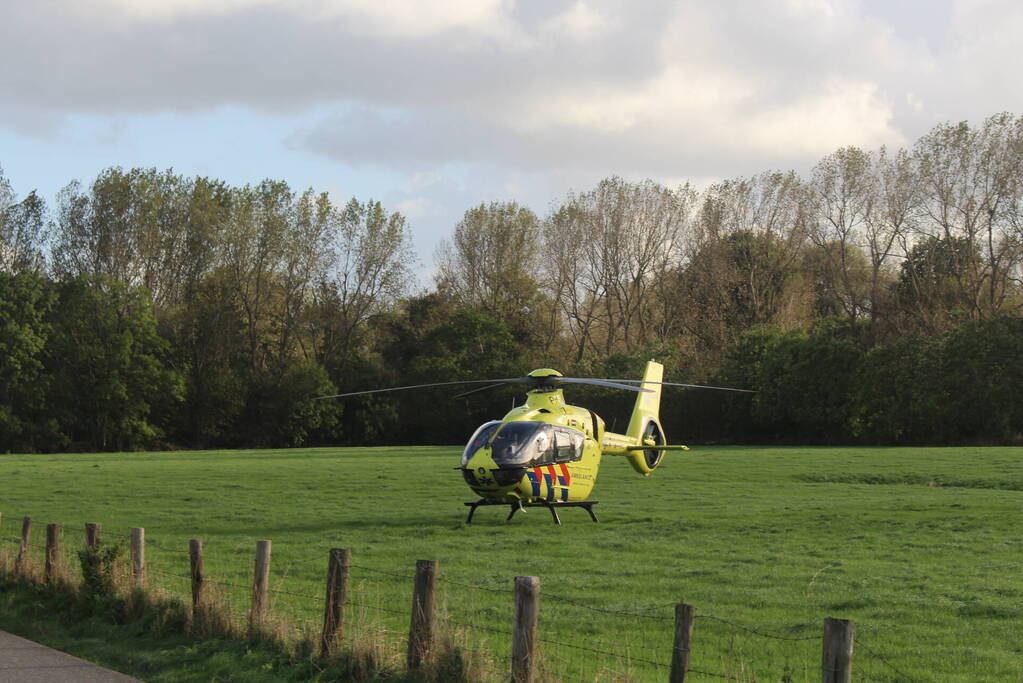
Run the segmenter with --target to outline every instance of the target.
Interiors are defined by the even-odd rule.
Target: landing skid
[[[550,510],[554,523],[560,525],[561,523],[557,510],[558,508],[575,507],[582,507],[588,512],[593,522],[599,522],[591,507],[600,501],[575,501],[563,502],[542,500],[534,502],[528,502],[518,501],[510,503],[491,501],[482,499],[474,502],[465,502],[464,505],[470,507],[469,513],[465,524],[470,524],[477,508],[481,506],[510,505],[510,511],[505,521],[510,521],[517,511],[526,507],[545,507]]]

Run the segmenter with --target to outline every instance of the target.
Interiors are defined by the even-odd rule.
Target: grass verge
[[[83,580],[78,583],[65,565],[53,579],[46,581],[37,563],[16,565],[9,553],[0,553],[0,629],[146,681],[165,683],[196,681],[226,681],[250,683],[278,681],[366,681],[423,682],[476,680],[472,667],[480,663],[443,635],[431,664],[413,672],[401,670],[397,652],[363,626],[338,654],[326,658],[315,655],[311,637],[289,638],[285,626],[272,620],[245,625],[217,595],[195,609],[158,589],[128,588],[122,571],[97,571],[97,565],[117,556],[116,546],[99,547],[94,551],[79,551]]]

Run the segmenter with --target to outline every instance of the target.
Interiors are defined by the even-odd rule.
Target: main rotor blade
[[[489,386],[458,394],[453,398],[458,398],[471,394],[488,390],[505,384],[520,383],[530,384],[536,386],[544,386],[555,387],[563,383],[586,384],[613,388],[637,392],[651,392],[651,389],[633,386],[624,382],[642,383],[642,380],[614,380],[566,377],[552,375],[539,377],[533,376],[510,378],[475,380],[466,380],[403,386],[343,393],[334,395],[315,397],[319,399],[337,398],[380,393],[445,386],[473,384],[488,384]],[[697,386],[695,385],[679,385],[683,386]]]
[[[464,397],[479,393],[485,392],[508,384],[508,382],[498,382],[500,383],[493,384],[483,387],[470,390],[453,396],[452,399],[455,399]]]
[[[345,393],[333,395],[316,397],[316,399],[327,399],[396,391],[454,385],[498,383],[498,384],[529,381],[529,378],[511,378],[506,379],[467,380],[459,381],[434,383],[394,387],[388,388]]]
[[[555,377],[556,383],[566,383],[587,384],[627,390],[639,392],[648,392],[653,391],[650,389],[630,386],[627,384],[619,383],[619,380],[594,379],[590,378]]]
[[[608,380],[614,382],[643,384],[645,383],[694,388],[698,388],[718,390],[738,392],[749,393],[757,393],[757,390],[751,390],[703,385],[669,382],[643,380],[623,379]]]

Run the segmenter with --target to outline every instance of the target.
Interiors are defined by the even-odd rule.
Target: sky
[[[698,185],[773,169],[808,171],[819,159],[843,145],[905,147],[938,123],[966,120],[976,123],[997,112],[1023,113],[1023,82],[1018,73],[1023,4],[1017,0],[118,0],[0,0],[0,168],[21,196],[34,189],[52,202],[58,190],[74,178],[87,183],[107,166],[172,168],[181,174],[212,176],[240,186],[267,178],[286,180],[294,188],[329,192],[338,201],[376,199],[408,217],[421,262],[420,283],[428,286],[435,251],[466,210],[483,202],[515,200],[542,215],[572,191],[586,191],[607,176]]]

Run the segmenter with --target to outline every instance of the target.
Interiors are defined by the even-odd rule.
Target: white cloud
[[[345,20],[359,23],[362,30],[368,33],[394,37],[409,36],[422,36],[455,29],[498,29],[504,24],[505,0],[103,0],[114,13],[124,12],[128,19],[147,21],[169,21],[183,16],[214,17],[228,16],[251,10],[270,9],[322,20]]]
[[[433,199],[423,196],[413,196],[397,202],[396,210],[408,218],[413,220],[422,218],[437,214],[441,211],[441,207]]]
[[[747,132],[753,148],[761,152],[780,156],[791,154],[792,150],[804,156],[822,156],[839,147],[853,145],[869,148],[884,144],[893,145],[903,144],[906,140],[892,125],[893,113],[890,106],[880,97],[876,83],[848,81],[834,78],[828,80],[819,90],[787,105],[759,113],[745,120],[746,126],[739,122],[738,129]]]
[[[945,92],[935,92],[946,103],[956,105],[960,118],[982,116],[1004,110],[1023,110],[1023,89],[1019,75],[1019,51],[1020,37],[1023,33],[1023,5],[1015,0],[956,0],[953,5],[954,25],[952,50],[944,65]]]
[[[914,92],[907,92],[905,95],[907,105],[913,110],[917,112],[921,112],[925,109],[925,104],[921,98]]]
[[[646,0],[640,4],[601,0],[105,0],[103,10],[71,0],[10,3],[0,27],[0,62],[19,66],[0,72],[0,92],[18,94],[0,109],[0,126],[51,136],[62,118],[81,114],[124,121],[134,115],[240,107],[269,112],[294,127],[291,148],[344,163],[398,169],[397,199],[416,212],[433,210],[421,196],[467,198],[473,187],[504,193],[506,177],[540,176],[551,184],[618,173],[630,176],[714,178],[780,167],[807,167],[839,145],[904,144],[943,119],[976,118],[1005,109],[1023,109],[1023,89],[1016,73],[1018,35],[1023,35],[1023,6],[1016,0],[933,0],[936,7],[954,3],[933,26],[917,12],[876,11],[886,0],[764,0],[756,6],[712,0]],[[455,164],[477,170],[453,182],[445,170]]]
[[[557,39],[565,36],[578,41],[585,41],[601,36],[610,26],[610,21],[606,16],[583,0],[577,0],[574,4],[562,12],[551,17],[543,23],[542,29],[551,34]]]
[[[406,183],[406,187],[409,192],[417,192],[445,182],[445,176],[438,168],[426,171],[418,171],[412,174],[408,179]]]
[[[106,4],[109,11],[116,13],[120,10],[127,13],[131,18],[165,19],[175,15],[188,14],[225,15],[245,8],[273,3],[276,0],[101,0],[102,4]]]

